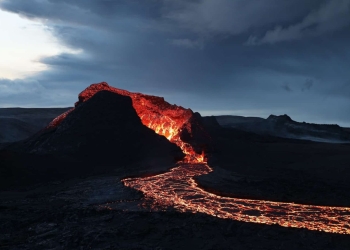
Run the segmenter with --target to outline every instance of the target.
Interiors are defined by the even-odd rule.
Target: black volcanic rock
[[[148,170],[152,173],[152,168],[162,166],[168,167],[184,156],[180,148],[175,145],[142,124],[140,119],[132,106],[132,102],[130,97],[120,95],[107,91],[101,91],[85,102],[77,106],[57,127],[46,129],[26,140],[9,146],[0,153],[0,162],[5,156],[8,168],[15,165],[16,170],[23,169],[27,172],[29,168],[39,172],[46,168],[57,172],[65,172],[65,176],[72,172],[88,173],[92,169],[95,173],[98,169],[109,170],[128,165],[138,164],[142,171]],[[125,168],[125,174],[132,173],[131,169]],[[13,176],[17,175],[14,171],[7,169]],[[63,165],[71,165],[67,168]],[[54,164],[57,168],[52,167]]]
[[[211,150],[212,144],[210,134],[206,131],[203,120],[201,116],[198,112],[195,112],[185,124],[181,127],[180,132],[180,137],[182,141],[188,143],[192,146],[195,151],[195,152],[200,154],[204,151],[205,152],[207,152]]]

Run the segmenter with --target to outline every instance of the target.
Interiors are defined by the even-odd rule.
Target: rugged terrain
[[[32,135],[36,133],[43,128],[56,117],[69,109],[70,108],[0,108],[0,143],[12,142],[22,140],[27,138]]]
[[[220,125],[224,127],[237,129],[262,135],[270,135],[279,137],[323,142],[336,143],[350,143],[350,134],[348,129],[340,127],[339,125],[333,124],[315,124],[303,122],[297,122],[293,120],[287,115],[282,115],[278,116],[274,115],[270,115],[267,119],[255,117],[231,116],[217,116],[215,117]]]
[[[55,127],[48,127],[25,140],[8,145],[0,153],[0,158],[2,165],[0,169],[2,181],[0,185],[4,188],[13,185],[24,185],[56,179],[69,178],[77,176],[110,172],[117,168],[122,168],[125,176],[138,173],[163,171],[167,169],[184,156],[180,148],[142,124],[140,119],[133,108],[131,98],[106,91],[101,91],[69,113],[63,121]]]
[[[316,249],[347,250],[350,246],[349,236],[300,229],[286,228],[274,225],[267,225],[239,222],[226,219],[221,219],[204,214],[180,213],[171,209],[151,212],[149,208],[137,205],[143,203],[142,195],[122,185],[117,175],[78,179],[62,182],[54,182],[26,191],[2,192],[0,196],[0,249],[129,249],[139,250],[168,249],[263,249],[267,250],[276,249],[290,250],[301,249]]]
[[[209,163],[214,171],[208,174],[197,177],[197,181],[208,190],[228,196],[246,198],[293,202],[305,204],[311,204],[341,206],[350,206],[350,187],[349,183],[350,171],[350,144],[342,144],[324,143],[259,135],[252,133],[230,128],[209,128],[215,145],[215,150]]]
[[[124,186],[122,180],[130,176],[138,177],[166,171],[182,158],[189,162],[202,162],[207,159],[214,172],[195,177],[196,182],[207,191],[226,196],[336,206],[350,206],[350,188],[348,184],[350,173],[349,144],[332,144],[276,137],[266,134],[261,135],[228,127],[222,127],[215,117],[202,117],[191,110],[167,103],[161,98],[116,89],[104,83],[92,85],[80,94],[75,108],[53,120],[45,129],[23,141],[6,145],[0,152],[1,189],[0,194],[0,248],[9,249],[231,249],[350,249],[350,236],[270,225],[246,223],[199,213],[179,212],[170,204],[161,204],[151,196]],[[184,184],[175,180],[174,200],[178,198],[176,192],[184,189]],[[187,154],[185,159],[180,149]]]

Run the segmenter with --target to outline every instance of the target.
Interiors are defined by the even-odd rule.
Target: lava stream
[[[208,192],[200,188],[192,177],[205,174],[213,171],[204,161],[204,156],[196,154],[189,144],[184,143],[178,138],[171,136],[169,140],[180,146],[186,155],[185,160],[176,167],[165,173],[149,177],[137,178],[129,178],[123,180],[124,185],[143,192],[146,199],[153,201],[153,204],[160,204],[163,206],[171,206],[181,212],[191,212],[195,213],[199,212],[222,218],[226,218],[240,221],[267,224],[276,224],[285,227],[305,228],[311,230],[315,230],[333,233],[346,234],[350,234],[350,208],[320,206],[296,204],[292,203],[232,198],[219,196]]]
[[[315,230],[334,233],[346,234],[350,234],[350,208],[318,206],[260,200],[254,200],[222,197],[208,192],[198,187],[193,177],[199,175],[205,174],[213,170],[205,163],[184,163],[166,173],[144,178],[131,178],[122,180],[125,185],[143,192],[146,198],[154,199],[155,203],[161,204],[165,206],[172,206],[181,212],[199,212],[222,218],[227,218],[247,222],[270,224],[277,224],[286,227],[305,228],[311,230]]]
[[[144,125],[152,129],[157,133],[164,136],[170,141],[178,145],[186,155],[184,161],[168,172],[150,177],[124,179],[123,183],[127,186],[142,191],[147,199],[152,200],[154,205],[171,206],[182,212],[188,211],[194,213],[199,212],[222,218],[227,218],[241,221],[268,224],[276,224],[287,227],[305,228],[311,230],[316,230],[333,233],[350,234],[350,208],[304,205],[291,203],[221,197],[205,191],[197,185],[193,177],[209,173],[213,170],[206,164],[204,154],[197,154],[191,144],[181,140],[184,131],[193,136],[191,118],[195,117],[192,110],[167,103],[163,98],[139,93],[133,93],[110,86],[104,82],[98,84],[93,84],[79,94],[79,100],[76,105],[86,101],[99,91],[105,90],[131,97],[134,108]],[[54,119],[47,128],[56,127],[74,108]]]

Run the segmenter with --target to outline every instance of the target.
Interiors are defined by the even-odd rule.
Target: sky
[[[162,96],[168,101],[199,112],[203,115],[235,115],[267,117],[271,114],[287,114],[297,121],[340,125],[350,127],[350,0],[147,0],[0,0],[0,107],[65,107],[73,105],[79,93],[91,84],[106,81],[112,86],[130,91]]]

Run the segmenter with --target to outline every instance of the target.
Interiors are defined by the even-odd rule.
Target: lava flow
[[[200,154],[191,144],[182,140],[181,133],[185,127],[190,127],[188,122],[193,115],[191,110],[169,104],[162,98],[133,93],[111,87],[105,83],[92,85],[80,94],[78,103],[83,102],[100,90],[107,90],[132,97],[133,105],[143,124],[154,130],[158,134],[163,135],[171,141],[181,147],[186,156],[184,160],[168,172],[149,177],[135,178],[128,178],[123,180],[124,185],[142,191],[147,199],[163,206],[171,206],[181,212],[199,212],[222,218],[227,218],[240,221],[267,224],[276,224],[287,227],[303,228],[333,233],[350,234],[350,208],[305,205],[290,203],[222,197],[208,192],[200,188],[194,180],[194,176],[206,174],[212,171],[205,161],[204,153]],[[52,122],[51,126],[61,121],[68,114],[64,114]]]

